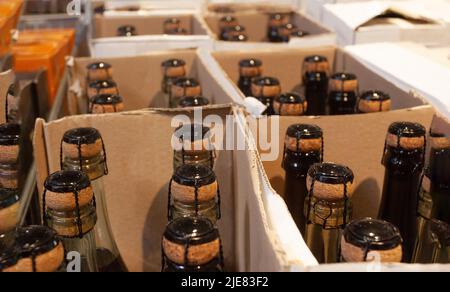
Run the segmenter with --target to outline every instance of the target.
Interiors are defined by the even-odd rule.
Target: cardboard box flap
[[[11,85],[13,84],[14,80],[14,74],[12,70],[7,70],[9,71],[1,72],[0,75],[0,124],[5,123],[6,121],[6,112],[5,112],[7,100],[7,93]]]

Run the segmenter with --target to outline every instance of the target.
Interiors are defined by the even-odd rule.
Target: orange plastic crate
[[[5,18],[1,18],[0,16],[0,57],[1,57],[5,55],[10,51],[11,39],[11,35],[10,30],[7,25],[7,19]]]
[[[11,40],[11,30],[15,29],[17,26],[21,12],[23,4],[23,0],[0,0],[0,57],[10,52]]]
[[[26,30],[20,32],[20,39],[25,41],[42,40],[56,41],[64,43],[66,54],[69,55],[71,54],[75,44],[75,29],[40,29],[38,30]]]

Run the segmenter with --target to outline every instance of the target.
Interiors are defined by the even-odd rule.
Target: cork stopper
[[[16,189],[8,189],[0,188],[0,234],[6,233],[14,229],[18,223],[19,209],[20,205],[19,200],[19,191]]]
[[[368,218],[352,221],[345,229],[341,242],[342,257],[347,262],[363,262],[373,260],[374,257],[384,263],[399,263],[402,259],[402,237],[397,227],[385,221]]]
[[[167,32],[175,30],[180,28],[181,22],[178,18],[171,18],[164,21],[164,23],[163,28],[164,26],[164,31]]]
[[[389,127],[386,142],[387,145],[393,148],[398,148],[409,151],[413,150],[422,149],[425,147],[426,137],[426,131],[425,127],[420,124],[416,123],[406,122],[395,122]]]
[[[165,61],[161,64],[162,70],[162,71],[165,77],[175,78],[184,77],[186,74],[186,63],[184,60],[178,59],[170,59]]]
[[[74,211],[77,209],[77,205],[81,208],[91,203],[94,197],[94,195],[89,178],[86,174],[80,171],[61,171],[54,173],[47,178],[44,185],[45,189],[45,202],[48,208],[58,211]],[[78,205],[77,202],[76,193],[78,197]]]
[[[332,75],[330,79],[330,89],[331,91],[342,92],[356,92],[358,89],[358,82],[357,77],[355,74],[347,73],[339,73]]]
[[[450,139],[446,137],[446,135],[442,133],[441,133],[435,129],[432,128],[430,131],[431,148],[437,150],[439,150],[450,149]]]
[[[307,102],[305,98],[295,93],[289,92],[290,93],[285,93],[278,96],[274,99],[273,106],[275,113],[282,116],[297,116],[305,114],[307,110]]]
[[[233,16],[229,15],[223,17],[219,20],[219,30],[223,31],[222,30],[233,27],[240,25],[239,24],[238,20]]]
[[[175,98],[181,98],[187,96],[197,96],[201,95],[201,88],[200,84],[196,79],[190,78],[178,78],[172,86],[171,93],[172,97]]]
[[[164,255],[171,261],[179,265],[194,266],[207,264],[220,256],[221,243],[220,240],[219,232],[208,219],[200,217],[182,217],[175,220],[168,224],[164,233],[162,246]]]
[[[72,129],[66,132],[65,133],[62,140],[62,151],[64,156],[72,159],[76,159],[85,158],[91,158],[97,156],[102,152],[103,148],[102,138],[100,133],[96,128],[78,128]]]
[[[243,26],[239,25],[235,25],[235,26],[228,27],[224,29],[223,33],[224,37],[224,39],[230,41],[234,38],[237,37],[244,35],[245,37],[246,33],[246,28]]]
[[[178,140],[182,144],[181,147],[186,154],[193,154],[199,151],[212,151],[211,134],[210,128],[199,124],[184,124],[176,129],[174,133],[173,138]]]
[[[196,107],[200,107],[209,105],[209,100],[206,98],[202,96],[195,96],[193,97],[185,97],[180,100],[179,105],[180,108]]]
[[[250,59],[244,59],[239,62],[239,66],[240,76],[249,77],[260,77],[262,74],[263,67],[262,69],[263,64],[261,60],[252,58]]]
[[[253,79],[251,87],[252,91],[252,94],[256,97],[274,97],[278,96],[281,92],[281,88],[279,80],[275,78],[271,77],[261,77]]]
[[[88,93],[88,98],[91,99],[94,95],[108,94],[112,95],[119,94],[118,89],[116,82],[115,82],[111,80],[97,80],[99,81],[94,81],[90,83],[89,82],[88,90],[87,95]]]
[[[113,74],[113,70],[111,65],[107,63],[103,62],[95,62],[97,63],[92,63],[87,66],[88,74],[88,81],[108,80],[112,78]]]
[[[330,66],[327,58],[323,56],[315,55],[314,56],[310,56],[305,58],[303,67],[303,71],[306,73],[321,72],[328,73],[330,70]]]
[[[124,106],[122,97],[118,95],[108,95],[102,94],[104,95],[97,95],[91,98],[91,106],[90,111],[92,114],[96,114],[111,113],[120,112],[124,110]]]
[[[201,165],[181,165],[175,172],[172,178],[171,190],[171,194],[174,199],[183,203],[190,204],[208,202],[215,199],[218,195],[218,185],[216,177],[213,171],[209,167]]]
[[[279,27],[283,25],[288,24],[290,20],[290,15],[287,13],[274,13],[269,15],[269,27]]]
[[[278,31],[280,36],[284,37],[285,38],[289,39],[289,37],[293,34],[291,33],[295,31],[298,29],[295,25],[291,23],[287,23],[279,27]]]
[[[137,35],[137,31],[135,27],[130,25],[126,25],[124,26],[120,26],[117,30],[117,36],[122,37],[128,37],[135,36]]]
[[[353,189],[354,175],[351,169],[345,166],[332,163],[319,163],[312,166],[308,172],[307,183],[308,190],[315,199],[331,202],[338,201],[351,197]]]
[[[323,147],[323,132],[321,128],[316,125],[300,124],[294,124],[289,127],[286,133],[285,142],[285,147],[289,150],[295,152],[302,152],[306,153],[316,151],[321,151]]]
[[[64,248],[62,242],[57,237],[56,231],[47,227],[41,226],[30,226],[18,229],[16,237],[16,245],[20,255],[20,259],[19,260],[14,268],[15,272],[56,272],[61,266],[64,260]]]
[[[7,123],[0,125],[0,164],[10,164],[17,163],[19,157],[20,147],[20,140],[21,128],[19,124]]]
[[[383,112],[391,110],[392,103],[391,98],[388,94],[380,91],[368,91],[363,93],[360,97],[358,105],[358,110],[363,113]]]

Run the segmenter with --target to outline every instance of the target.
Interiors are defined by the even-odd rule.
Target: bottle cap
[[[19,124],[7,123],[0,125],[0,164],[10,164],[17,163],[19,157],[20,147],[20,142],[21,128]]]
[[[391,98],[388,94],[380,91],[367,91],[360,95],[358,106],[359,112],[366,113],[381,112],[390,111],[392,103]]]
[[[345,166],[332,163],[319,163],[314,165],[308,170],[307,185],[309,191],[312,196],[318,199],[330,202],[342,200],[351,197],[353,189],[354,175],[351,169]]]
[[[278,96],[281,92],[281,88],[279,80],[275,78],[271,77],[259,77],[253,79],[251,88],[252,90],[252,94],[256,97],[273,97]]]
[[[200,217],[182,217],[175,220],[168,224],[164,233],[162,246],[164,254],[170,261],[180,265],[190,266],[203,265],[208,263],[220,256],[221,243],[220,240],[219,232],[208,219]]]
[[[234,27],[239,25],[239,23],[237,19],[234,16],[229,15],[222,17],[219,21],[219,30],[223,30],[230,27]]]
[[[179,105],[180,108],[195,107],[201,107],[209,105],[209,100],[206,98],[202,96],[195,96],[193,97],[185,97],[180,100]]]
[[[170,59],[165,61],[164,61],[161,65],[164,76],[172,78],[177,78],[184,77],[186,74],[186,63],[184,60],[178,59]]]
[[[94,157],[98,155],[102,152],[103,148],[102,137],[100,133],[97,129],[93,128],[85,127],[87,128],[78,128],[72,129],[66,132],[65,133],[62,140],[62,151],[64,156],[72,159],[76,159],[85,158],[89,158]]]
[[[118,95],[114,95],[104,94],[102,95],[97,95],[91,98],[91,107],[90,112],[93,114],[111,113],[120,112],[124,110],[124,106],[122,97]]]
[[[355,74],[347,73],[335,73],[337,74],[332,75],[330,79],[330,91],[343,92],[356,92],[358,89],[358,82],[357,77]]]
[[[228,27],[224,29],[223,33],[224,39],[230,41],[234,39],[234,41],[236,37],[242,36],[246,36],[246,29],[244,26],[240,25],[236,25],[234,26]]]
[[[281,25],[278,29],[279,35],[282,37],[286,38],[286,40],[290,40],[289,39],[293,32],[298,30],[298,29],[295,25],[291,23],[286,23],[288,24]]]
[[[89,100],[90,99],[96,95],[106,94],[115,95],[119,94],[118,89],[116,82],[115,82],[111,80],[98,80],[89,83],[88,92],[87,92]]]
[[[88,74],[88,81],[107,80],[111,79],[113,74],[112,66],[110,64],[103,62],[95,62],[97,63],[92,63],[87,66]]]
[[[389,127],[387,136],[386,140],[386,144],[391,147],[396,148],[403,149],[409,151],[411,150],[422,149],[425,147],[426,137],[426,131],[425,127],[417,123],[405,122],[395,122]]]
[[[275,113],[282,116],[297,116],[305,114],[307,110],[307,102],[305,98],[296,93],[288,92],[289,93],[284,93],[278,96],[274,99],[273,106]]]
[[[312,55],[314,56],[309,56],[305,58],[303,66],[303,70],[305,73],[320,72],[328,73],[330,70],[330,66],[327,58],[323,56],[317,55]]]
[[[126,25],[124,26],[120,26],[117,30],[117,36],[124,37],[128,37],[135,36],[137,35],[137,31],[135,27],[130,25]]]
[[[173,98],[181,98],[187,96],[197,96],[201,95],[201,88],[200,84],[196,79],[190,78],[178,78],[172,86],[171,93]]]
[[[315,151],[321,151],[323,147],[323,132],[321,128],[316,125],[300,124],[294,124],[289,127],[286,134],[285,141],[285,147],[289,150],[295,152],[303,152],[305,153]]]
[[[283,25],[289,23],[289,18],[290,15],[286,13],[274,13],[269,15],[269,27],[278,27]]]
[[[239,62],[240,71],[240,75],[246,77],[257,77],[261,76],[262,72],[262,61],[261,61],[257,59],[244,59]]]

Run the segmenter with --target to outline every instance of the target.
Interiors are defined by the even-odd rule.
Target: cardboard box
[[[406,41],[411,41],[428,44],[435,44],[447,41],[450,37],[448,26],[438,18],[435,18],[431,15],[426,13],[415,4],[417,0],[396,2],[386,1],[375,1],[335,4],[328,4],[324,6],[323,22],[326,26],[335,28],[338,38],[338,44],[343,45],[369,43],[385,41],[391,42]]]
[[[14,82],[14,74],[12,70],[7,70],[9,71],[1,72],[0,75],[0,124],[2,124],[6,122],[6,116],[5,112],[7,99],[7,93],[10,87]]]
[[[42,195],[43,182],[49,173],[59,170],[60,139],[66,130],[76,127],[90,126],[99,129],[105,142],[110,173],[105,178],[107,201],[113,232],[121,254],[130,271],[159,271],[161,263],[161,239],[167,220],[167,205],[168,183],[172,174],[172,155],[171,140],[174,129],[171,125],[172,117],[178,114],[193,114],[183,110],[162,111],[158,110],[150,110],[117,114],[74,116],[47,123],[39,119],[36,124],[34,142],[38,179],[38,187]],[[222,199],[222,219],[219,224],[224,249],[226,271],[281,271],[286,264],[267,223],[264,208],[253,178],[256,169],[255,162],[246,151],[219,151],[215,170],[220,184]],[[214,114],[224,118],[233,111],[229,106],[211,107],[203,112],[204,116]]]
[[[243,101],[245,97],[236,84],[239,78],[239,61],[246,58],[255,58],[260,59],[263,63],[263,75],[277,77],[281,83],[282,92],[295,91],[303,93],[303,77],[302,79],[303,60],[308,56],[316,54],[323,55],[327,57],[332,67],[332,72],[351,72],[357,75],[359,80],[359,88],[360,92],[368,90],[381,90],[387,92],[392,97],[392,109],[403,109],[418,106],[425,104],[424,100],[413,95],[407,90],[401,89],[384,77],[344,51],[340,49],[325,46],[313,48],[295,49],[265,50],[242,51],[226,52],[212,52],[209,69],[215,72],[215,76],[225,75],[221,83],[233,99]]]
[[[275,6],[267,6],[267,4],[255,8],[238,10],[233,14],[241,25],[245,27],[249,40],[248,42],[234,42],[220,41],[219,38],[220,33],[218,25],[221,18],[226,14],[210,12],[204,12],[204,20],[208,28],[209,33],[215,41],[215,50],[233,50],[240,49],[245,50],[259,48],[271,48],[275,49],[289,47],[308,47],[324,45],[334,45],[336,42],[336,36],[331,31],[302,13],[298,12],[292,12],[292,23],[299,28],[311,34],[302,38],[292,38],[289,43],[271,43],[266,40],[268,25],[268,13],[278,11],[295,11],[291,8],[277,5]]]
[[[202,47],[207,48],[212,48],[212,42],[205,27],[201,20],[193,12],[182,10],[164,10],[160,11],[117,12],[107,12],[103,15],[95,15],[94,20],[95,26],[93,34],[93,38],[90,42],[92,56],[100,57],[135,56],[146,52],[171,49],[192,48]],[[173,17],[178,18],[191,35],[181,36],[167,35],[163,34],[163,25],[164,21]],[[132,25],[136,27],[138,35],[133,37],[116,37],[117,28],[124,25]]]
[[[163,78],[163,73],[161,69],[161,63],[166,60],[173,58],[179,58],[184,60],[187,65],[187,76],[195,78],[200,82],[203,91],[203,95],[209,99],[212,104],[226,104],[238,101],[230,97],[222,86],[220,80],[209,70],[209,65],[204,59],[203,54],[199,53],[194,50],[176,50],[153,53],[134,57],[108,58],[77,58],[69,62],[70,75],[69,82],[69,110],[70,114],[86,113],[87,98],[85,92],[86,80],[87,72],[86,67],[91,63],[98,61],[103,61],[112,65],[113,69],[113,77],[118,85],[119,91],[124,100],[125,110],[136,110],[150,107],[155,108],[168,108],[167,100],[161,92],[161,82]]]

